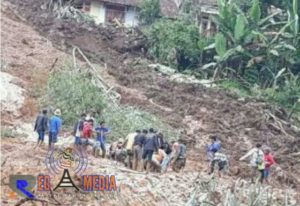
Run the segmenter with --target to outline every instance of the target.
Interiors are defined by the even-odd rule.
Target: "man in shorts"
[[[221,176],[221,172],[224,171],[225,168],[228,164],[228,159],[226,155],[218,151],[214,155],[214,157],[211,163],[211,166],[209,174],[211,174],[215,171],[214,170],[216,163],[218,166],[218,174],[220,178]]]

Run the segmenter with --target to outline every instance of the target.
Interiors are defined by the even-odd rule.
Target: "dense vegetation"
[[[152,16],[151,21],[145,21],[146,15],[140,17],[145,24],[144,29],[149,41],[149,54],[159,62],[179,70],[191,70],[202,78],[219,80],[221,86],[227,88],[235,87],[247,95],[253,95],[276,102],[284,106],[300,111],[300,103],[296,105],[300,95],[300,45],[299,22],[299,8],[297,0],[279,1],[281,0],[271,1],[256,0],[248,1],[238,1],[218,0],[218,14],[213,18],[214,24],[218,26],[218,31],[207,37],[199,31],[199,7],[190,0],[184,0],[179,17],[171,20],[155,15],[156,19]],[[142,12],[157,12],[157,8],[142,7]],[[270,10],[271,4],[283,10]],[[154,1],[155,0],[147,0],[148,4]]]
[[[57,108],[61,109],[63,116],[64,126],[71,127],[77,121],[83,111],[84,112],[94,114],[98,123],[103,119],[112,130],[112,134],[110,135],[110,139],[124,138],[127,134],[136,130],[137,129],[141,129],[153,127],[161,131],[169,138],[176,138],[176,131],[172,130],[158,118],[150,113],[144,112],[133,107],[116,105],[112,103],[113,101],[108,95],[108,91],[106,91],[97,84],[96,83],[95,74],[93,74],[86,68],[74,69],[73,65],[66,63],[65,67],[50,74],[45,94],[41,97],[41,103],[43,107],[48,108],[53,111]]]

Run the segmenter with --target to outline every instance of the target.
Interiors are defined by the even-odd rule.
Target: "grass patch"
[[[218,84],[218,87],[226,90],[233,93],[238,97],[253,98],[268,102],[282,107],[287,109],[289,112],[293,110],[293,116],[295,117],[299,116],[300,112],[300,102],[297,100],[300,99],[300,79],[296,78],[285,82],[283,86],[279,88],[279,87],[270,88],[262,89],[257,86],[252,87],[248,88],[244,85],[236,81],[232,81],[228,80],[223,81]]]
[[[14,138],[18,136],[16,132],[11,128],[7,127],[3,126],[5,127],[1,127],[1,137],[8,138]]]

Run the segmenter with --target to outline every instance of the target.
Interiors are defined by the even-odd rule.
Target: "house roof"
[[[163,16],[170,17],[176,17],[178,14],[180,10],[181,4],[182,4],[184,0],[160,0],[160,7],[161,13]],[[217,0],[192,0],[194,5],[201,5],[201,10],[205,12],[207,11],[210,13],[209,11],[212,10],[217,10],[212,8],[215,8],[217,5]],[[142,0],[97,0],[99,1],[116,4],[131,6],[139,7],[140,4]],[[87,1],[92,1],[90,0],[84,0]]]
[[[132,6],[138,6],[140,2],[140,0],[101,0],[99,1],[110,3],[123,5]]]
[[[178,14],[182,5],[183,1],[184,0],[160,0],[161,13],[163,16],[170,17],[176,17]],[[201,11],[203,12],[212,13],[212,14],[216,13],[217,1],[218,0],[191,0],[193,1],[193,5],[200,5],[201,7]]]

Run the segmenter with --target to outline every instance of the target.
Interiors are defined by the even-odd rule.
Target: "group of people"
[[[170,167],[177,172],[184,168],[186,161],[186,146],[176,141],[168,142],[165,140],[163,134],[150,127],[150,129],[137,130],[127,135],[125,139],[121,138],[110,145],[109,150],[109,158],[122,162],[130,168],[136,170],[157,171],[164,172]],[[107,153],[106,142],[107,136],[111,130],[105,126],[105,122],[101,121],[99,125],[94,125],[96,119],[89,115],[82,114],[78,121],[74,124],[73,134],[75,139],[74,144],[77,149],[86,150],[88,146],[92,146],[93,155],[97,157],[101,151],[102,158],[105,158]],[[49,133],[49,149],[54,149],[54,145],[58,140],[58,136],[61,129],[62,121],[60,117],[62,112],[57,108],[48,120],[47,114],[47,110],[43,110],[36,119],[34,129],[38,134],[38,139],[37,146],[40,146],[44,141],[44,137],[47,129]],[[259,171],[260,177],[260,182],[268,181],[271,166],[275,163],[274,159],[269,148],[262,149],[262,144],[257,144],[255,148],[251,149],[247,154],[240,158],[240,162],[250,157],[250,164],[252,168],[251,180],[253,181]],[[211,143],[205,146],[209,163],[209,174],[214,173],[215,167],[218,166],[218,173],[220,177],[222,173],[229,165],[229,160],[222,150],[220,141],[217,135],[210,136]],[[95,137],[93,142],[91,139]]]
[[[60,117],[61,115],[61,111],[58,109],[57,108],[54,112],[54,114],[49,120],[47,115],[48,111],[45,109],[37,116],[34,127],[34,131],[36,131],[38,135],[38,139],[36,147],[37,147],[43,144],[44,142],[45,133],[46,133],[48,129],[49,143],[49,149],[53,149],[54,148],[54,144],[58,141],[58,135],[61,129],[62,121]]]
[[[258,174],[260,174],[260,182],[262,183],[266,182],[269,183],[268,179],[270,172],[270,168],[275,162],[272,154],[270,148],[266,147],[267,148],[262,149],[262,145],[258,143],[258,144],[238,160],[243,161],[248,158],[250,159],[251,173],[251,182],[255,182],[254,181]],[[222,173],[229,165],[229,161],[227,157],[222,150],[220,141],[218,137],[214,135],[210,137],[212,142],[208,145],[206,145],[207,156],[209,161],[209,174],[213,173],[217,164],[218,169],[218,173],[220,177]]]
[[[141,130],[136,130],[136,132],[128,134],[125,140],[123,145],[125,146],[127,157],[124,163],[130,168],[136,170],[141,170],[145,169],[147,172],[152,171],[165,172],[170,166],[174,171],[179,172],[185,166],[186,158],[186,146],[183,144],[176,141],[168,142],[165,140],[163,134],[159,132],[152,128],[148,129],[150,130],[145,129]]]
[[[179,172],[185,166],[186,158],[186,146],[183,144],[176,141],[169,142],[165,141],[162,133],[158,132],[155,129],[151,128],[149,129],[137,130],[134,132],[127,135],[125,139],[121,138],[119,140],[112,143],[109,148],[109,158],[122,162],[131,169],[138,170],[154,171],[165,172],[170,166],[175,171]],[[92,146],[93,155],[97,158],[100,152],[103,159],[106,157],[107,150],[106,145],[107,135],[111,132],[109,128],[105,126],[105,122],[101,121],[99,125],[95,125],[95,118],[90,115],[83,113],[75,124],[73,130],[74,142],[74,146],[81,151],[87,151],[88,146]],[[54,149],[54,145],[58,140],[58,136],[61,130],[62,121],[60,117],[62,112],[58,109],[54,111],[54,114],[49,120],[47,114],[47,110],[43,110],[36,119],[34,129],[38,134],[38,138],[37,147],[41,145],[44,141],[44,137],[47,129],[49,133],[49,150]]]

